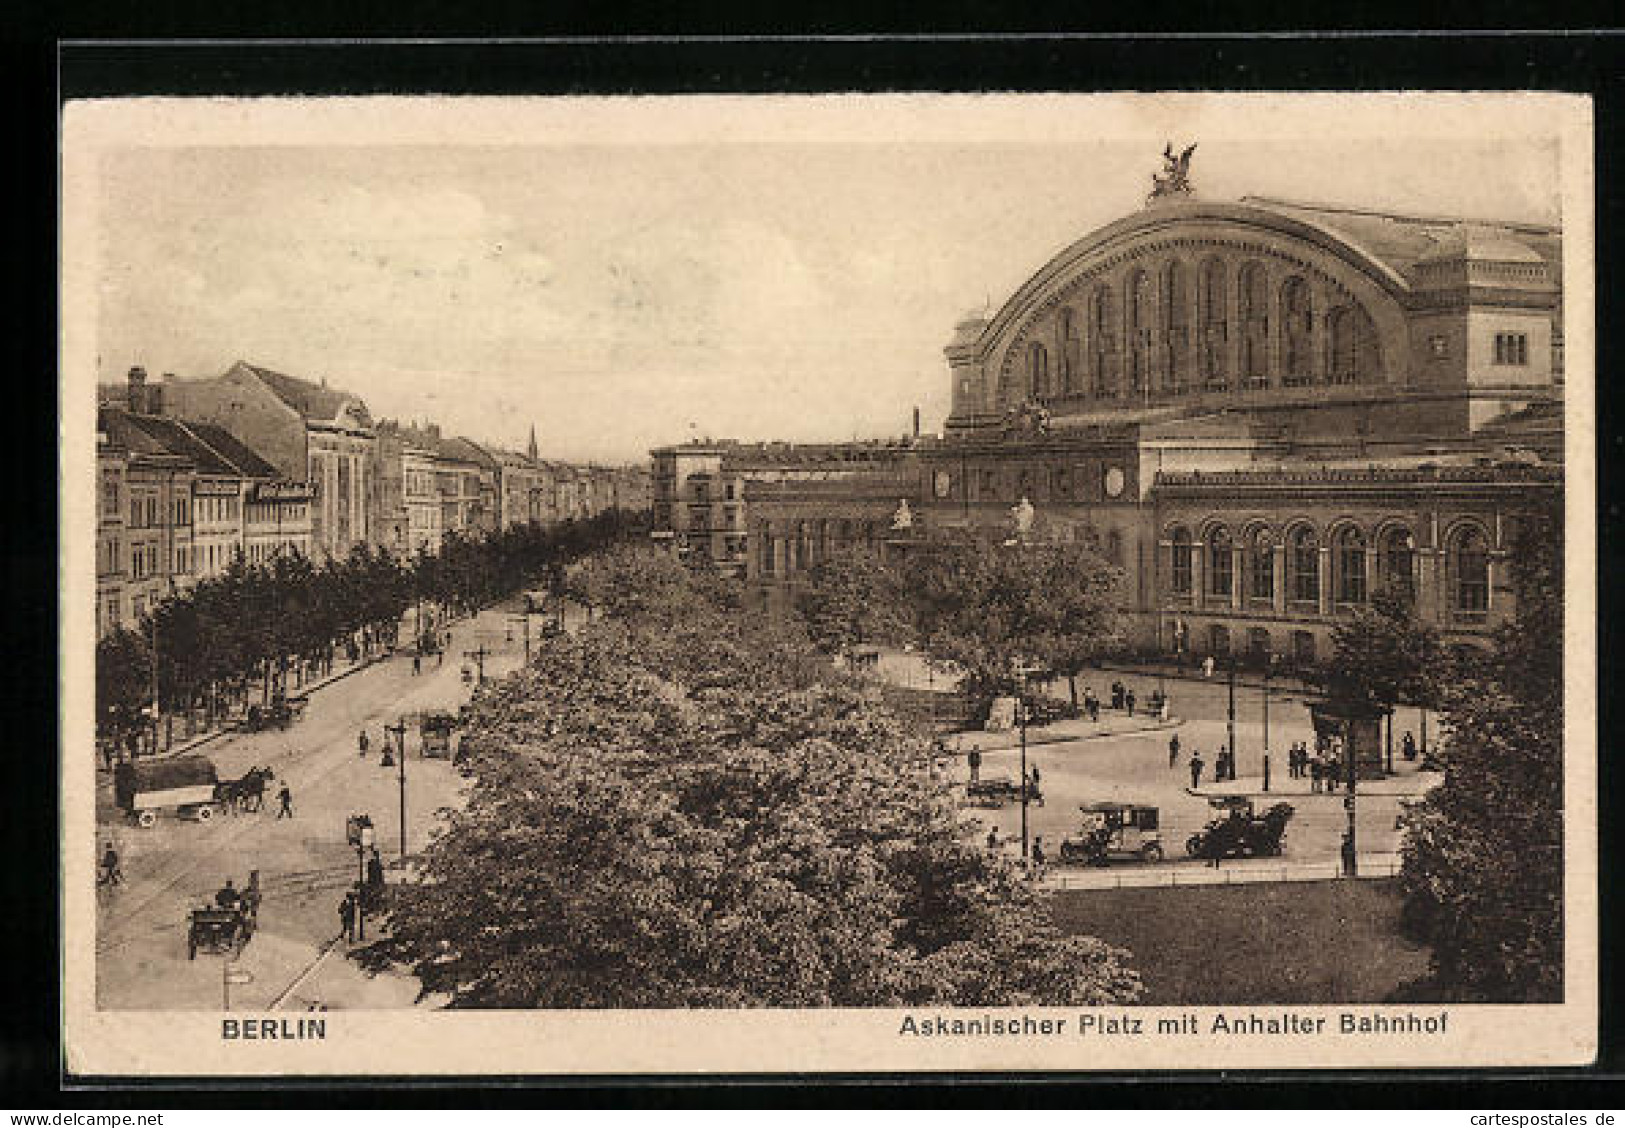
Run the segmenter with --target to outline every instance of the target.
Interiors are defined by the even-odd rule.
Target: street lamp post
[[[407,823],[406,800],[406,774],[405,725],[404,720],[400,720],[393,726],[384,726],[386,733],[395,733],[398,749],[399,817],[399,835],[400,855],[404,862],[406,855]]]
[[[356,940],[365,940],[365,924],[364,893],[366,886],[366,853],[372,847],[374,840],[374,831],[370,818],[362,817],[366,821],[361,822],[356,840],[358,859],[358,877],[355,916]]]
[[[1236,660],[1233,654],[1229,660],[1228,679],[1227,738],[1227,762],[1228,768],[1227,775],[1233,779],[1236,759],[1236,747],[1235,732],[1236,710],[1235,694],[1236,684]]]
[[[1263,790],[1267,793],[1270,789],[1270,757],[1269,722],[1270,680],[1275,659],[1273,654],[1266,654],[1263,676],[1262,717],[1263,737]]]

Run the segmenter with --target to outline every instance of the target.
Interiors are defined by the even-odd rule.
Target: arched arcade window
[[[1029,346],[1029,394],[1031,398],[1038,399],[1047,398],[1051,393],[1049,382],[1049,369],[1047,351],[1042,344],[1035,342]]]
[[[1201,269],[1199,291],[1201,332],[1200,349],[1200,376],[1204,389],[1223,390],[1228,386],[1226,351],[1228,332],[1228,316],[1226,272],[1224,261],[1210,258]]]
[[[1331,363],[1328,381],[1334,384],[1350,384],[1371,382],[1375,379],[1378,368],[1375,327],[1366,311],[1358,305],[1340,307],[1332,313],[1329,326],[1331,349]]]
[[[1283,284],[1281,292],[1282,336],[1282,365],[1283,383],[1287,386],[1304,386],[1313,383],[1313,359],[1312,340],[1313,308],[1308,284],[1302,277],[1294,276]]]
[[[1383,534],[1378,547],[1378,581],[1384,588],[1406,599],[1414,598],[1414,574],[1415,546],[1414,537],[1407,528],[1396,527],[1388,530]]]
[[[1288,588],[1291,598],[1297,602],[1319,602],[1319,547],[1314,533],[1308,527],[1300,527],[1291,534],[1288,541]]]
[[[1161,318],[1163,345],[1160,379],[1162,390],[1175,393],[1183,391],[1186,379],[1189,338],[1189,312],[1184,269],[1178,260],[1170,260],[1163,268],[1159,277]]]
[[[1452,592],[1452,605],[1457,612],[1469,615],[1482,614],[1488,610],[1489,594],[1489,545],[1482,532],[1474,527],[1469,527],[1455,536],[1449,557]]]
[[[1114,367],[1118,351],[1116,317],[1111,290],[1105,284],[1096,288],[1091,298],[1089,332],[1090,374],[1096,396],[1107,398],[1115,397],[1117,393]]]
[[[1126,292],[1129,325],[1128,394],[1138,397],[1147,387],[1152,325],[1151,305],[1152,297],[1151,285],[1145,271],[1137,269],[1129,276]]]
[[[1061,349],[1059,360],[1060,390],[1062,394],[1071,394],[1079,390],[1080,366],[1081,361],[1079,331],[1076,317],[1073,308],[1065,307],[1060,311],[1060,327]]]
[[[1257,262],[1248,262],[1242,267],[1239,277],[1239,289],[1241,328],[1241,379],[1247,388],[1265,388],[1269,382],[1268,369],[1269,307],[1267,277],[1263,266]]]
[[[1171,570],[1170,574],[1171,590],[1175,595],[1189,596],[1192,589],[1192,557],[1193,549],[1191,535],[1184,527],[1174,529],[1171,538]]]
[[[1336,600],[1339,604],[1357,605],[1365,603],[1367,594],[1366,559],[1366,537],[1358,527],[1349,526],[1339,530],[1334,540],[1334,569]]]
[[[1227,529],[1220,527],[1210,533],[1207,540],[1207,553],[1208,595],[1229,599],[1234,589],[1234,565],[1233,542]]]
[[[1263,601],[1272,601],[1274,597],[1274,563],[1276,547],[1267,529],[1257,529],[1252,532],[1247,545],[1248,575],[1248,594],[1250,598]]]

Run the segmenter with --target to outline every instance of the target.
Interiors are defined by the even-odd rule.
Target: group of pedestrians
[[[1235,780],[1235,757],[1226,749],[1220,749],[1214,756],[1212,781],[1216,783]],[[1201,785],[1202,776],[1207,766],[1199,751],[1192,751],[1188,764],[1190,779],[1190,788],[1194,790]],[[1181,745],[1177,732],[1169,739],[1169,770],[1177,768],[1181,751]]]

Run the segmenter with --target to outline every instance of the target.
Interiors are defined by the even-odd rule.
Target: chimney
[[[920,409],[916,405],[913,410],[913,437],[917,440],[920,436]]]
[[[136,366],[129,369],[128,376],[127,409],[131,412],[137,414],[145,414],[147,410],[146,372],[142,367]]]
[[[165,399],[167,387],[174,378],[173,373],[164,373],[163,382],[148,387],[148,410],[151,415],[163,415],[165,411]]]

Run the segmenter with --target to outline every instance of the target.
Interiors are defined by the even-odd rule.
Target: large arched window
[[[1333,542],[1336,601],[1340,604],[1356,605],[1365,603],[1367,595],[1366,556],[1366,537],[1358,527],[1348,526],[1338,531]]]
[[[1384,588],[1405,599],[1414,598],[1414,573],[1415,545],[1414,538],[1408,529],[1397,527],[1388,530],[1383,534],[1378,547],[1378,572],[1379,582]]]
[[[1071,394],[1079,390],[1078,385],[1081,359],[1079,331],[1076,317],[1073,308],[1063,307],[1060,313],[1060,336],[1061,340],[1060,369],[1060,390],[1062,394]]]
[[[1370,317],[1363,308],[1357,305],[1348,305],[1335,310],[1330,317],[1331,366],[1328,378],[1330,383],[1339,384],[1367,383],[1374,380],[1378,369],[1376,332]]]
[[[1281,294],[1282,334],[1282,363],[1283,383],[1288,386],[1303,386],[1313,383],[1313,361],[1312,338],[1313,312],[1309,286],[1303,278],[1295,276],[1283,283]]]
[[[1163,268],[1159,277],[1160,301],[1163,347],[1160,380],[1162,390],[1168,392],[1183,392],[1186,379],[1189,338],[1189,316],[1186,275],[1179,260],[1170,260]]]
[[[1223,390],[1228,384],[1226,349],[1228,333],[1228,313],[1225,265],[1221,259],[1211,259],[1203,264],[1200,275],[1199,296],[1201,333],[1200,346],[1200,376],[1204,389]]]
[[[1248,262],[1242,267],[1239,277],[1239,287],[1241,330],[1241,378],[1245,386],[1251,388],[1265,387],[1269,384],[1268,366],[1269,310],[1267,277],[1263,266],[1257,262]]]
[[[1095,289],[1090,304],[1089,336],[1090,374],[1096,397],[1112,398],[1117,394],[1115,366],[1118,352],[1116,316],[1111,290],[1104,284]]]
[[[1297,602],[1319,602],[1319,549],[1314,533],[1306,527],[1300,527],[1293,532],[1288,541],[1288,588],[1292,599]]]
[[[1482,614],[1488,610],[1489,594],[1489,552],[1487,540],[1480,530],[1469,527],[1455,537],[1450,557],[1450,569],[1452,584],[1452,603],[1457,612],[1470,615]]]
[[[1147,387],[1152,325],[1151,312],[1152,292],[1148,277],[1144,271],[1137,269],[1129,275],[1126,292],[1129,325],[1128,360],[1128,394],[1139,397]]]
[[[1035,342],[1029,346],[1029,394],[1031,398],[1038,399],[1047,398],[1051,392],[1049,384],[1049,371],[1047,351],[1042,344]]]
[[[1189,596],[1192,589],[1192,540],[1189,531],[1181,527],[1174,530],[1171,537],[1171,568],[1170,579],[1172,593],[1181,596]]]
[[[1275,544],[1268,530],[1260,528],[1253,531],[1247,545],[1248,575],[1248,594],[1250,598],[1262,601],[1272,601],[1274,597],[1274,572]]]
[[[1221,526],[1210,533],[1207,540],[1207,556],[1208,594],[1229,600],[1235,587],[1233,544],[1228,530]]]

